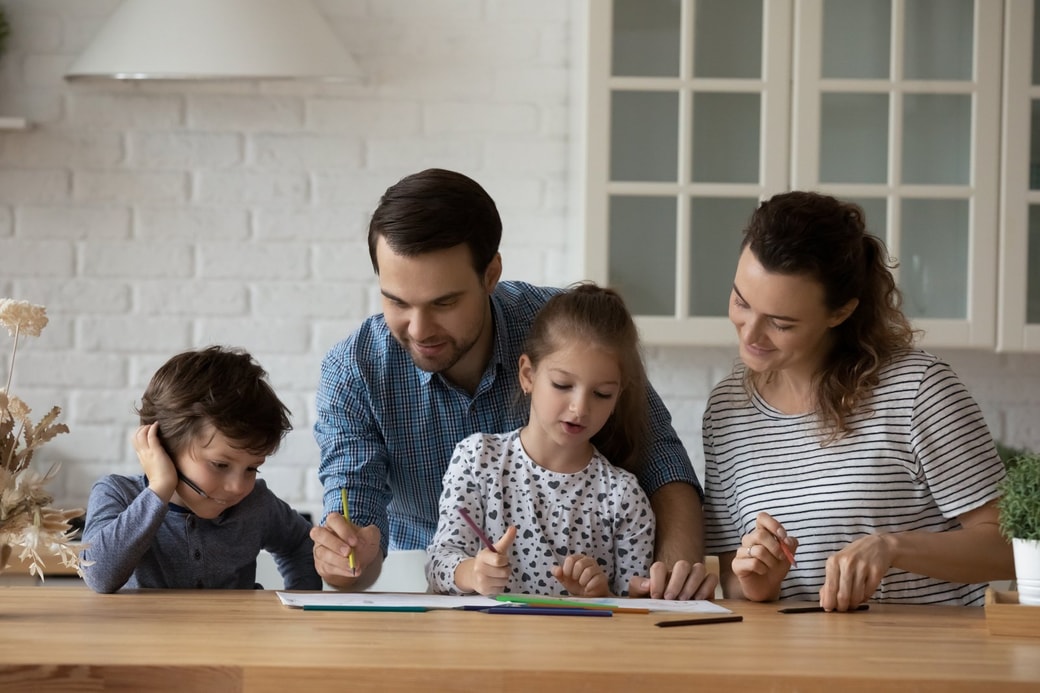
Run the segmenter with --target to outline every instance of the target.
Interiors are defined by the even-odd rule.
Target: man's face
[[[454,382],[464,382],[456,371],[481,373],[486,363],[469,363],[480,356],[473,354],[473,349],[482,338],[491,339],[491,313],[488,298],[497,283],[501,268],[500,259],[496,256],[483,277],[474,270],[469,249],[463,245],[410,257],[395,254],[382,237],[378,239],[376,250],[383,310],[386,322],[393,335],[409,353],[417,367],[429,372],[441,373]]]

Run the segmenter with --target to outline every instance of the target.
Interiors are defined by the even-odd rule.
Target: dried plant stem
[[[5,388],[5,393],[10,393],[10,388],[13,376],[15,359],[17,351],[20,329],[20,325],[15,326],[14,343],[12,350],[7,381]]]

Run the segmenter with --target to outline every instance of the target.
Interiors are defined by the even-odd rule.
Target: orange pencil
[[[794,556],[790,549],[784,541],[777,538],[782,552],[791,565],[791,566],[796,568],[797,566]]]

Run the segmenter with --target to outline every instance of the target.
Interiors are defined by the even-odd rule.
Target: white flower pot
[[[1020,604],[1040,606],[1040,541],[1015,538],[1012,541],[1013,547],[1017,586]]]

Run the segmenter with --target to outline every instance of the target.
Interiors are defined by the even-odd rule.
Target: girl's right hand
[[[494,545],[497,552],[493,552],[485,548],[480,550],[474,558],[463,562],[460,567],[469,562],[469,572],[470,572],[468,589],[458,584],[464,591],[473,591],[486,596],[501,593],[509,581],[511,574],[511,569],[509,561],[509,550],[516,537],[517,531],[516,526],[510,526],[505,533]]]
[[[741,539],[741,546],[737,551],[731,565],[732,572],[739,578],[744,595],[749,599],[756,601],[776,599],[779,595],[780,584],[791,568],[791,564],[788,560],[781,545],[782,542],[793,555],[799,545],[797,539],[789,536],[781,523],[767,513],[761,511],[756,518],[755,528]]]
[[[136,431],[133,437],[133,445],[151,490],[164,502],[169,502],[179,482],[176,467],[163,446],[159,438],[159,424],[155,423],[140,426]]]

